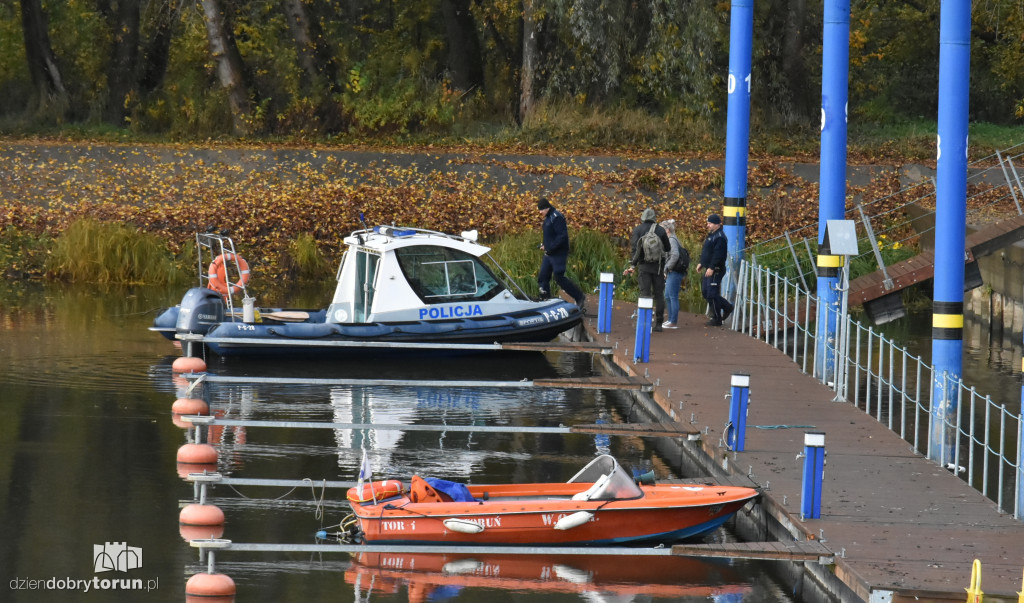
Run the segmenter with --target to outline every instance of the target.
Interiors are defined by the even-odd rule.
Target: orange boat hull
[[[659,485],[642,487],[643,496],[626,500],[572,500],[571,496],[590,484],[557,483],[469,486],[470,493],[478,500],[470,502],[415,502],[407,494],[374,504],[350,503],[359,522],[365,541],[380,543],[507,545],[535,545],[539,546],[613,544],[650,541],[668,542],[700,535],[717,528],[758,494],[754,489],[722,486]],[[579,520],[566,527],[564,520],[571,516]]]

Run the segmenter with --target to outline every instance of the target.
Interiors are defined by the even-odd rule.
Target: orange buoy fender
[[[190,474],[197,473],[212,473],[217,472],[218,468],[216,463],[205,464],[185,463],[176,463],[176,470],[179,477],[184,480],[189,481]]]
[[[217,539],[222,537],[224,533],[224,529],[223,525],[195,525],[183,524],[179,522],[179,533],[186,543],[192,540],[203,539]]]
[[[183,507],[179,515],[179,523],[184,525],[197,526],[223,526],[225,519],[223,511],[214,505],[193,503]]]
[[[360,487],[350,488],[347,493],[347,499],[352,502],[363,503],[378,501],[400,495],[403,491],[403,483],[397,480],[385,480],[365,483]]]
[[[198,444],[191,443],[182,445],[178,450],[177,455],[177,462],[184,464],[216,464],[218,456],[217,451],[211,444]]]
[[[217,256],[210,265],[208,271],[208,287],[213,290],[224,295],[232,295],[242,290],[249,281],[250,277],[250,271],[246,260],[239,255],[230,253],[224,253]],[[229,263],[236,261],[241,276],[236,283],[229,283],[228,271],[227,267]]]
[[[179,373],[197,373],[204,372],[208,369],[206,363],[202,358],[187,356],[183,356],[174,360],[172,364],[172,371]]]
[[[171,409],[173,414],[184,415],[206,415],[209,411],[209,406],[204,400],[195,398],[178,398],[172,405]]]
[[[186,584],[186,595],[190,596],[205,597],[228,597],[236,594],[236,589],[234,581],[228,576],[224,574],[216,574],[198,573],[190,577]]]

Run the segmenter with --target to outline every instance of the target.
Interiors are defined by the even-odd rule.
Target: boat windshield
[[[395,254],[404,276],[415,293],[424,303],[443,303],[476,300],[483,301],[491,298],[498,294],[502,289],[497,278],[477,257],[457,249],[430,245],[414,245],[396,249]]]
[[[595,458],[579,472],[568,481],[568,483],[592,483],[597,484],[604,476],[608,476],[606,483],[590,500],[634,499],[643,496],[643,492],[628,473],[620,466],[615,458],[609,455],[602,455]]]

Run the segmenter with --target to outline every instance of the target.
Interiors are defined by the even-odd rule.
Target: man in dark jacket
[[[696,267],[697,272],[702,275],[702,289],[703,297],[709,302],[711,313],[711,319],[705,324],[709,326],[721,326],[733,311],[733,305],[721,295],[721,282],[724,276],[725,272],[728,249],[727,237],[722,230],[721,217],[716,214],[712,214],[707,219],[708,234],[703,244],[699,263]]]
[[[642,212],[641,217],[642,222],[633,230],[630,238],[631,266],[624,271],[624,275],[636,272],[637,276],[640,296],[653,298],[656,316],[653,325],[653,331],[662,331],[663,327],[665,308],[664,291],[665,287],[664,264],[665,258],[671,248],[667,233],[661,226],[656,224],[656,211],[652,208],[647,208]],[[657,261],[647,261],[642,249],[641,238],[650,231],[653,226],[655,233],[661,241],[663,248],[661,258]]]
[[[568,254],[570,250],[568,230],[565,218],[545,197],[538,199],[538,209],[544,218],[542,226],[543,240],[541,247],[544,255],[538,276],[538,284],[541,298],[550,297],[549,284],[553,273],[555,282],[569,295],[573,298],[582,313],[585,313],[586,297],[578,286],[565,275]]]

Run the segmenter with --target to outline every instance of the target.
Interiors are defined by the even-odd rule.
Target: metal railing
[[[1016,414],[961,381],[942,375],[943,391],[952,391],[957,403],[955,424],[932,411],[933,382],[937,379],[934,369],[881,332],[841,314],[837,321],[839,335],[822,348],[835,359],[832,376],[823,374],[826,363],[817,358],[817,297],[804,286],[757,264],[755,259],[741,261],[736,284],[736,306],[731,327],[774,346],[793,360],[803,372],[818,378],[836,393],[835,401],[849,401],[901,436],[920,454],[932,457],[931,421],[940,420],[944,422],[942,449],[954,451],[952,461],[945,466],[997,504],[1002,510],[1021,520],[1024,494],[1024,426],[1021,413]]]
[[[919,246],[923,237],[934,236],[934,227],[911,226],[917,220],[934,219],[935,210],[927,210],[926,206],[934,204],[935,194],[934,179],[928,179],[906,185],[895,192],[874,198],[867,198],[845,207],[844,218],[858,222],[859,248],[865,250],[854,258],[873,265],[883,272],[887,282],[889,278],[880,245],[885,241],[885,246]],[[987,223],[995,216],[1023,215],[1024,187],[1017,166],[1024,163],[1024,142],[969,163],[968,167],[967,216],[972,224]],[[820,235],[818,221],[814,220],[787,230],[773,238],[757,242],[743,250],[746,257],[758,256],[762,263],[786,268],[804,282],[814,279],[814,257]],[[909,217],[908,210],[911,206],[921,207],[923,213],[916,218]]]

